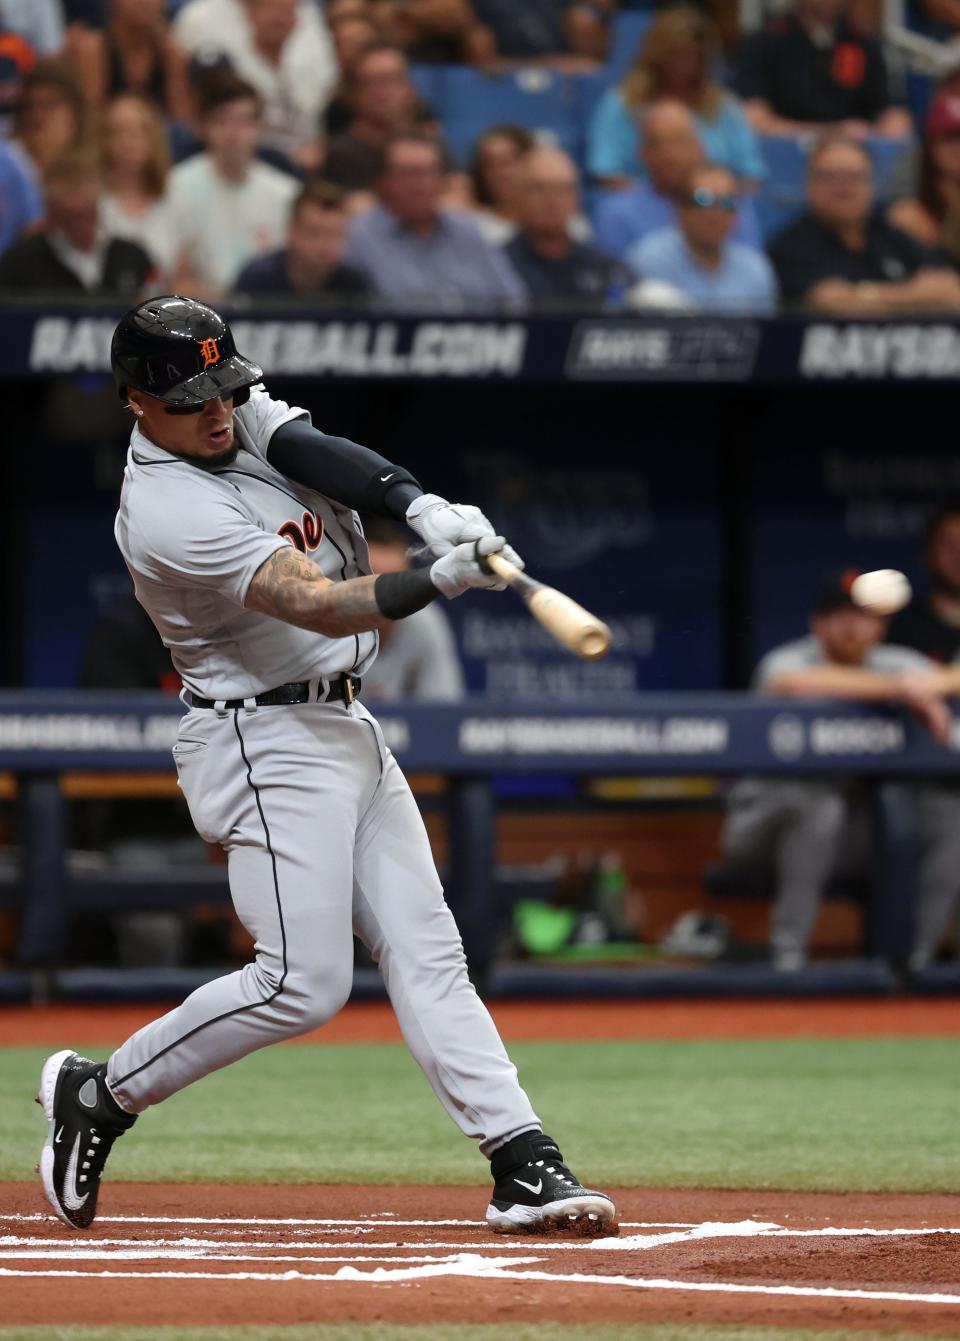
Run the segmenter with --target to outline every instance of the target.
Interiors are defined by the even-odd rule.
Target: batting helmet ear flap
[[[240,389],[235,392],[233,396],[233,408],[238,409],[249,401],[251,388],[248,386]]]

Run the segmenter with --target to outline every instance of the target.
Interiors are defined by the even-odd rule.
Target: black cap
[[[120,396],[124,399],[129,389],[137,389],[172,405],[195,405],[217,397],[233,395],[262,381],[261,368],[238,354],[229,325],[214,309],[195,299],[174,295],[165,295],[149,299],[127,313],[118,324],[112,339],[111,363]]]
[[[848,569],[830,574],[824,582],[811,609],[814,614],[827,614],[843,608],[859,608],[851,595],[853,584],[859,575],[859,570]]]

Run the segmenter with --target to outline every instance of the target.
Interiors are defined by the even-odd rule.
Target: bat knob
[[[612,640],[611,631],[605,625],[586,631],[582,636],[578,650],[580,656],[586,659],[598,659],[604,656],[610,648]]]

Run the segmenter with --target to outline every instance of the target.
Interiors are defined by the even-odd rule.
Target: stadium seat
[[[587,125],[597,103],[611,82],[609,77],[605,70],[594,74],[578,74],[570,77],[579,105],[579,114],[585,127]]]
[[[461,162],[466,162],[477,138],[491,125],[502,122],[518,124],[553,140],[578,157],[583,134],[579,91],[573,79],[542,68],[528,68],[495,75],[483,74],[465,67],[445,66],[439,74],[436,87],[438,95],[432,103],[441,118],[448,145]]]
[[[632,62],[650,24],[652,17],[651,11],[636,10],[618,11],[613,20],[609,55],[603,71],[603,78],[606,84],[619,81],[625,74]]]
[[[443,76],[445,67],[437,64],[416,64],[411,67],[412,80],[420,97],[442,117]]]
[[[807,140],[801,137],[779,136],[761,136],[761,147],[768,175],[757,196],[756,205],[764,238],[770,238],[788,224],[803,209],[807,156]]]
[[[909,152],[903,141],[881,137],[875,137],[870,140],[869,145],[874,161],[878,194],[885,198],[889,197],[895,169],[905,153]]]
[[[907,106],[914,119],[916,126],[922,128],[936,87],[936,81],[933,77],[909,70],[906,77]]]

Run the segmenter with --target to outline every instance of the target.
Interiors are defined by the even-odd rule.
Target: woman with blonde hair
[[[711,63],[720,50],[713,25],[707,14],[686,4],[662,10],[652,21],[633,64],[620,84],[607,90],[596,107],[589,130],[586,168],[591,176],[608,186],[627,186],[641,174],[642,121],[647,108],[660,98],[681,100],[694,115],[705,158],[729,168],[740,180],[760,181],[766,174],[758,140],[736,98],[711,79]]]
[[[169,275],[173,266],[176,246],[172,220],[166,198],[170,153],[166,124],[161,112],[149,98],[139,94],[125,93],[117,96],[110,102],[103,117],[100,148],[105,189],[101,199],[101,218],[109,234],[137,242],[147,251],[162,275]]]

